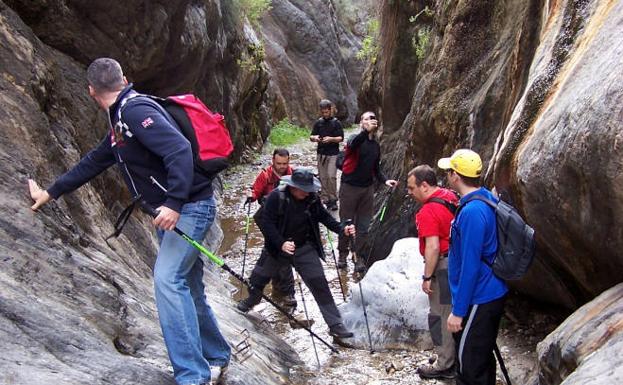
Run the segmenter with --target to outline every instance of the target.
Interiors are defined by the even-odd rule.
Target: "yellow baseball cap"
[[[459,149],[453,153],[451,157],[440,159],[437,164],[439,168],[446,170],[451,169],[461,175],[474,178],[480,176],[482,168],[482,162],[480,156],[474,151],[467,149]]]

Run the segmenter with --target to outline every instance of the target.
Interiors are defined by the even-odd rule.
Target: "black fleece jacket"
[[[283,243],[287,240],[284,235],[288,229],[282,229],[288,222],[288,216],[293,214],[294,206],[292,203],[295,199],[290,193],[289,188],[285,187],[281,192],[279,188],[269,194],[263,207],[263,211],[261,219],[265,237],[265,246],[270,253],[275,256],[280,254]],[[343,232],[344,226],[335,220],[331,215],[324,207],[316,194],[310,194],[305,200],[308,205],[306,212],[309,222],[309,229],[314,232],[306,238],[314,240],[320,256],[324,261],[325,257],[320,238],[319,223],[323,223],[330,230],[336,233]],[[285,194],[282,209],[282,215],[280,215],[280,194]]]

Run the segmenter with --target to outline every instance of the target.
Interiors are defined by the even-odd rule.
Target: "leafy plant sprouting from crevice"
[[[257,42],[259,43],[250,44],[247,49],[248,50],[242,52],[241,57],[237,59],[238,66],[242,68],[250,71],[255,72],[260,70],[265,58],[265,51],[264,46],[261,42]]]
[[[378,40],[380,25],[379,21],[376,17],[368,21],[366,35],[363,40],[361,48],[356,55],[357,59],[364,61],[369,61],[375,64],[377,57],[379,48],[378,45]]]
[[[419,61],[423,60],[430,44],[431,27],[427,26],[424,26],[417,29],[417,31],[412,38],[412,45],[414,52],[416,56]],[[409,20],[410,23],[416,23],[419,17],[423,15],[424,16],[430,18],[434,16],[434,12],[427,6],[416,14],[410,17]]]
[[[419,61],[423,60],[430,44],[430,40],[431,28],[429,27],[424,27],[419,29],[412,39],[412,45],[414,49],[416,57]]]

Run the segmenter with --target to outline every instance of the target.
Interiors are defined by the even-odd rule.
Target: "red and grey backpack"
[[[121,112],[127,102],[138,97],[154,102],[153,104],[166,111],[165,117],[171,116],[183,134],[190,142],[194,158],[195,167],[201,172],[212,178],[229,166],[227,158],[233,151],[233,145],[222,114],[215,113],[208,109],[202,101],[193,94],[171,96],[163,99],[155,96],[143,94],[134,94],[125,99],[119,109],[119,121],[121,121]]]

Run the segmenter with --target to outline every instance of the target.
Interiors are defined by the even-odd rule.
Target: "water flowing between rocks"
[[[317,364],[311,339],[307,331],[290,327],[288,319],[263,300],[248,316],[266,319],[269,325],[289,344],[297,351],[304,365],[292,368],[289,383],[293,385],[344,385],[355,384],[386,385],[399,383],[414,384],[441,384],[454,382],[437,380],[422,380],[416,373],[417,366],[428,362],[432,351],[404,350],[376,351],[372,354],[367,350],[338,347],[340,354],[331,354],[330,350],[316,340],[316,346],[320,362],[320,369]],[[270,164],[271,150],[267,148],[254,162],[233,168],[223,175],[223,201],[219,209],[224,238],[219,252],[229,266],[239,273],[242,269],[245,238],[246,207],[243,206],[247,192],[260,170]],[[527,304],[518,299],[512,299],[507,305],[507,313],[503,321],[498,342],[512,377],[516,384],[526,380],[536,365],[535,344],[556,326],[551,317],[542,313],[526,310]],[[347,299],[350,288],[356,284],[353,274],[353,265],[350,259],[348,272],[337,272],[326,237],[326,229],[321,225],[327,258],[324,264],[326,276],[337,306],[344,302],[338,279],[342,279]],[[259,257],[263,244],[263,237],[251,219],[244,276],[249,277],[255,263]],[[310,143],[299,143],[289,147],[292,167],[315,167],[315,146]],[[313,331],[328,342],[332,341],[317,305],[307,287],[302,283],[303,294],[309,315],[315,322],[312,327]],[[240,283],[226,274],[222,274],[239,290],[233,294],[235,301],[245,298],[247,291]],[[303,303],[298,286],[299,280],[295,274],[298,305],[294,314],[297,318],[304,319]],[[337,237],[332,233],[333,246],[337,248]],[[251,211],[251,216],[259,206],[254,202]],[[272,296],[270,284],[264,292]],[[405,188],[404,181],[398,188]],[[415,250],[414,256],[419,257]]]

